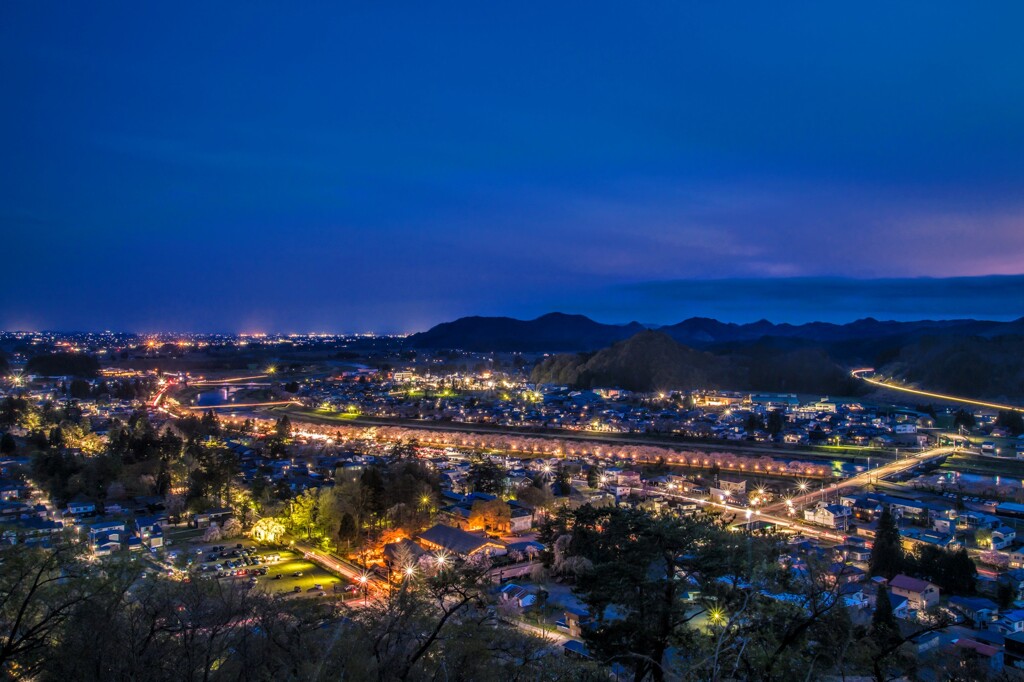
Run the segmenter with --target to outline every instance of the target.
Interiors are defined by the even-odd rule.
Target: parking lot
[[[327,596],[340,595],[348,581],[332,574],[288,548],[273,548],[257,545],[250,541],[243,540],[232,542],[223,541],[219,543],[194,547],[196,558],[193,568],[195,575],[218,580],[251,580],[255,576],[255,587],[270,593],[317,595],[322,591]]]

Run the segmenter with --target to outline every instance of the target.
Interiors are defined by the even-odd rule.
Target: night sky
[[[1024,276],[1024,260],[1024,6],[1020,3],[604,3],[297,3],[290,13],[279,3],[3,2],[0,6],[0,328],[232,331],[413,331],[469,313],[531,317],[554,310],[583,313],[604,321],[674,322],[696,314],[732,321],[950,317],[1016,318],[1024,315]]]

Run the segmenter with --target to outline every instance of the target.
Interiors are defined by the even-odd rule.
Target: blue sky
[[[0,328],[410,331],[465,314],[537,315],[555,309],[616,321],[673,322],[697,313],[735,321],[985,316],[1006,319],[1024,315],[1020,286],[986,278],[965,297],[962,283],[918,280],[1024,274],[1024,41],[1018,40],[1024,9],[1017,3],[857,3],[574,3],[308,3],[289,12],[277,3],[2,3],[0,11],[0,234],[6,253],[0,290]],[[842,278],[845,293],[829,298],[806,278]]]

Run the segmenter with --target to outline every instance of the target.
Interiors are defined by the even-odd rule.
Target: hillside
[[[614,344],[593,354],[556,356],[547,359],[535,368],[532,379],[539,383],[557,383],[582,387],[615,386],[638,391],[670,390],[675,388],[701,386],[716,387],[728,385],[728,365],[714,355],[682,346],[663,333],[652,331],[643,331],[628,339]]]
[[[901,348],[889,361],[877,368],[883,374],[895,377],[929,390],[982,399],[1003,401],[1018,404],[1024,402],[1024,336],[1007,335],[993,338],[970,337],[964,338],[927,337]]]
[[[549,352],[594,350],[631,336],[645,328],[636,322],[625,325],[613,325],[598,323],[584,316],[552,313],[527,321],[504,317],[468,317],[437,325],[429,330],[409,336],[408,342],[412,348],[452,348],[474,351],[494,351]]]
[[[849,377],[845,370],[832,362],[823,350],[815,348],[777,350],[770,345],[753,347],[747,351],[720,355],[683,346],[663,332],[646,331],[594,353],[556,356],[547,359],[534,368],[531,379],[538,383],[565,384],[580,388],[615,386],[643,392],[701,388],[725,388],[849,395],[861,389]]]

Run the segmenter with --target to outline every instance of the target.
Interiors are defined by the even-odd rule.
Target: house
[[[94,524],[89,527],[88,534],[90,542],[94,544],[103,539],[119,542],[125,541],[127,534],[125,533],[126,525],[123,521],[109,521]]]
[[[887,596],[890,602],[892,612],[895,618],[903,620],[907,619],[909,615],[908,606],[908,601],[906,597],[888,592]]]
[[[529,532],[533,525],[533,511],[512,501],[510,504],[510,514],[509,533],[516,534]]]
[[[33,516],[9,520],[4,520],[3,540],[11,544],[22,542],[28,544],[39,542],[45,542],[49,536],[62,531],[64,527],[62,522]]]
[[[890,592],[906,598],[910,609],[918,611],[923,611],[938,605],[940,596],[940,588],[936,585],[927,581],[900,574],[893,578],[889,583]]]
[[[998,613],[998,607],[996,603],[984,597],[972,597],[954,596],[949,599],[950,606],[961,613],[972,622],[975,627],[982,629],[995,620]]]
[[[835,550],[845,561],[867,563],[870,559],[871,550],[865,546],[859,544],[847,543],[836,547]]]
[[[96,512],[96,506],[94,502],[79,498],[76,498],[68,502],[66,514],[76,517],[94,515]]]
[[[12,482],[1,485],[0,487],[0,500],[7,501],[13,501],[27,497],[29,492],[27,486],[16,482]]]
[[[509,583],[499,590],[500,599],[504,602],[514,602],[521,608],[528,608],[536,604],[536,595],[529,592],[524,588],[513,583]]]
[[[424,547],[431,551],[445,550],[463,558],[479,554],[498,556],[503,555],[507,553],[506,545],[500,541],[492,539],[484,535],[473,534],[447,525],[438,524],[421,533],[417,538]]]
[[[232,516],[233,512],[231,508],[221,507],[223,508],[214,508],[202,513],[193,515],[190,525],[195,528],[204,528],[208,527],[213,523],[221,524],[226,520]]]
[[[987,661],[988,668],[993,672],[1001,672],[1004,666],[1004,652],[996,646],[964,637],[954,640],[952,654],[959,654],[958,658],[970,657]]]
[[[1004,642],[1004,661],[1005,665],[1019,670],[1024,668],[1024,632],[1015,632],[1006,635]]]
[[[578,638],[582,636],[582,629],[589,625],[591,621],[590,615],[588,611],[584,609],[569,607],[564,612],[564,619],[556,622],[556,627],[563,630],[567,631],[570,637]]]
[[[804,510],[804,516],[805,520],[815,524],[841,530],[846,530],[849,526],[850,518],[852,514],[850,508],[839,504],[830,504],[820,503],[811,509]]]
[[[1005,525],[1001,525],[991,531],[991,545],[993,549],[1000,550],[1004,549],[1013,543],[1015,539],[1015,529]]]
[[[950,550],[955,550],[959,548],[961,544],[954,535],[948,535],[920,528],[913,527],[900,529],[900,533],[903,547],[908,551],[914,551],[915,544],[926,544],[933,545],[940,548]]]
[[[934,654],[939,648],[942,641],[942,637],[939,632],[933,631],[929,631],[914,637],[910,640],[914,647],[916,655],[920,658]]]
[[[588,659],[592,658],[587,648],[583,642],[573,639],[569,639],[562,645],[564,653],[568,658],[584,659]]]
[[[862,587],[858,585],[848,583],[842,585],[839,590],[839,595],[841,596],[846,607],[852,609],[863,609],[867,607],[870,602]]]
[[[996,621],[989,623],[989,629],[1005,635],[1024,632],[1024,609],[1015,609],[1001,613]]]
[[[395,542],[385,544],[382,551],[385,564],[392,567],[398,566],[400,567],[409,564],[415,564],[425,553],[423,549],[417,544],[408,538],[404,538]]]

